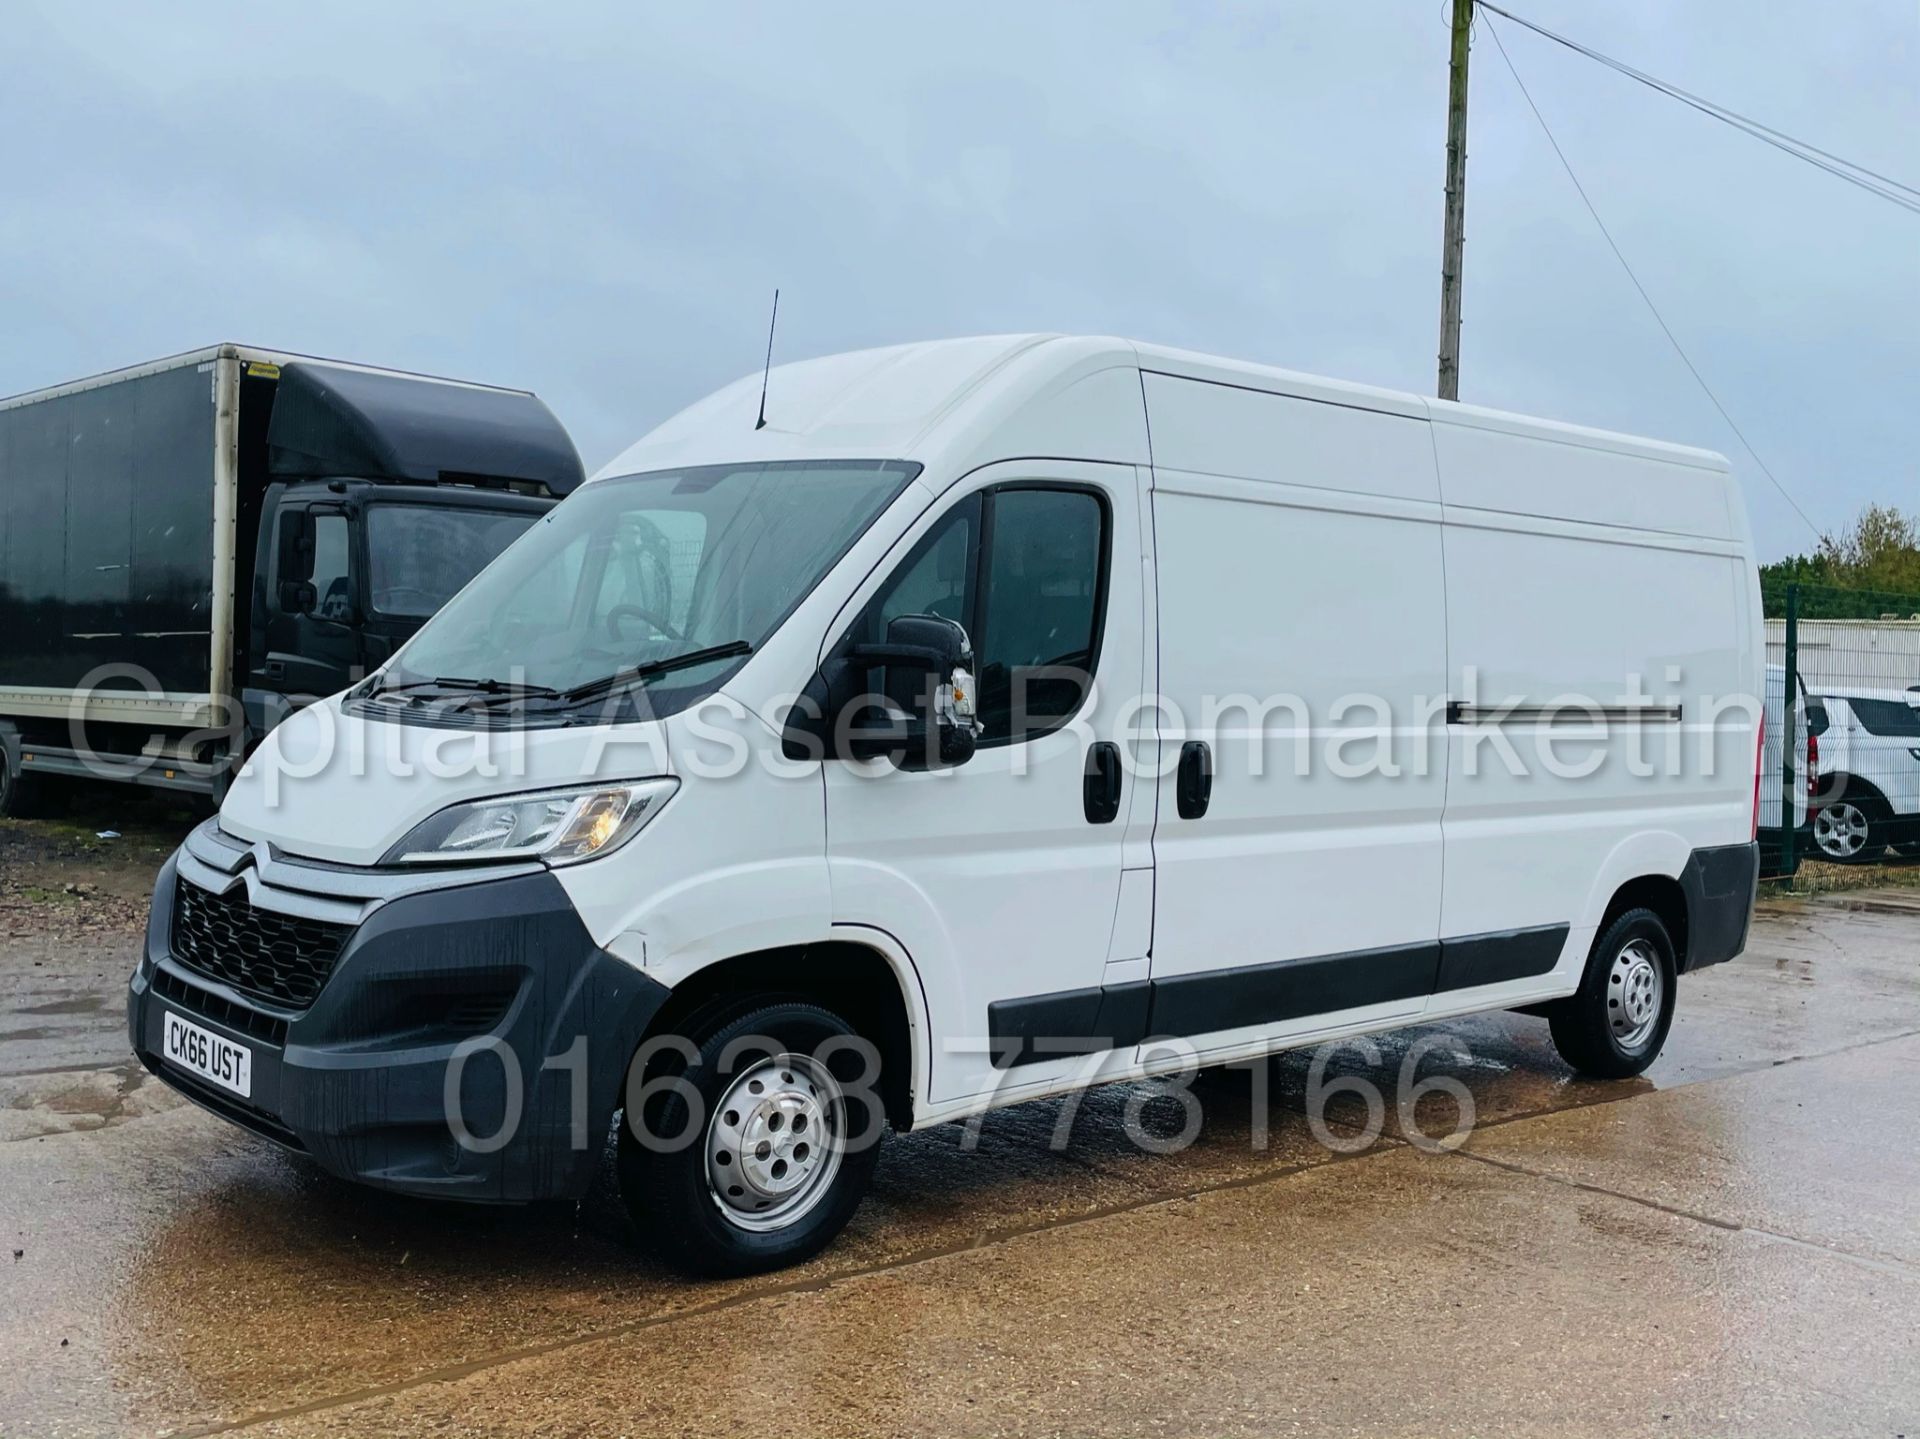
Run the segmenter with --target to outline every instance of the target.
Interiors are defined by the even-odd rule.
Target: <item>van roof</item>
[[[763,376],[756,370],[675,415],[609,463],[595,477],[700,464],[833,457],[979,463],[1031,454],[1146,463],[1144,428],[1135,438],[1110,408],[1128,394],[1117,382],[1123,374],[1159,373],[1445,424],[1523,435],[1722,472],[1730,466],[1713,452],[1171,348],[1107,337],[1019,334],[931,341],[837,354],[775,366],[766,379],[766,426],[756,430]],[[1136,381],[1130,395],[1137,411],[1139,392]]]

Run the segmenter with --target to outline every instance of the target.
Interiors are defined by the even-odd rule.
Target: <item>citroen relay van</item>
[[[660,426],[543,518],[439,612],[380,673],[280,725],[160,875],[129,1009],[132,1046],[159,1077],[213,1111],[346,1177],[410,1194],[509,1203],[582,1194],[617,1133],[619,1181],[644,1236],[688,1269],[739,1273],[794,1262],[829,1243],[861,1200],[881,1130],[922,1128],[1038,1097],[1492,1009],[1542,1013],[1566,1062],[1593,1076],[1635,1075],[1661,1051],[1682,979],[1741,951],[1753,903],[1763,680],[1761,602],[1741,498],[1724,460],[1708,453],[1124,341],[1021,335],[918,344],[789,364],[728,387]]]

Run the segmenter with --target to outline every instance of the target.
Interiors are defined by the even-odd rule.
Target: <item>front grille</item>
[[[303,1009],[311,1004],[328,978],[350,931],[350,927],[252,907],[242,886],[222,896],[183,879],[177,885],[172,931],[172,955],[187,967],[241,991],[290,1008]]]
[[[154,992],[181,1009],[229,1027],[278,1047],[284,1047],[289,1026],[286,1020],[225,998],[188,981],[163,968],[155,967],[151,981]]]

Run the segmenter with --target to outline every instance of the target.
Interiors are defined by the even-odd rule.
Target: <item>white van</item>
[[[411,1193],[500,1202],[581,1194],[592,1181],[618,1109],[620,1181],[646,1235],[681,1266],[735,1273],[802,1259],[845,1225],[871,1172],[878,1127],[920,1128],[1028,1099],[1478,1011],[1537,1008],[1572,1066],[1600,1076],[1639,1073],[1665,1041],[1679,977],[1740,952],[1754,899],[1763,640],[1757,579],[1739,490],[1716,455],[1122,341],[1023,335],[911,345],[780,366],[737,383],[664,423],[532,528],[373,678],[283,724],[161,875],[129,1010],[132,1043],[151,1069],[200,1103],[351,1178]]]

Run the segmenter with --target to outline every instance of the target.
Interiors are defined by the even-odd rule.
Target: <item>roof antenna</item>
[[[774,292],[765,365],[763,372],[763,384],[758,416],[754,429],[758,431],[766,427],[765,407],[768,383],[770,376],[771,357],[778,309],[779,290],[777,287]]]

